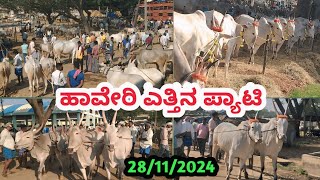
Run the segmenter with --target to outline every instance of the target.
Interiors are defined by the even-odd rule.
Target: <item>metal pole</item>
[[[144,27],[145,25],[144,29],[145,33],[147,30],[147,20],[148,22],[147,15],[147,0],[144,0]]]

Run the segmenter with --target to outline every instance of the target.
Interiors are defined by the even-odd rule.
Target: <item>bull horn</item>
[[[285,116],[289,108],[291,102],[289,98],[289,100],[288,105],[284,113]]]
[[[258,110],[255,115],[255,119],[257,119],[257,116],[259,112]]]
[[[38,134],[43,128],[44,127],[44,123],[41,123],[41,124],[37,130],[36,128],[36,132],[35,130],[34,134]]]
[[[104,122],[105,127],[107,127],[109,125],[106,118],[105,111],[102,111],[103,122]]]
[[[276,108],[274,100],[272,100],[274,108],[277,114],[280,114],[282,113],[279,113],[278,109]]]
[[[73,126],[72,120],[71,119],[68,113],[69,112],[66,113],[69,124],[70,128],[74,127]]]
[[[113,117],[112,122],[112,123],[110,124],[115,125],[116,118],[117,114],[117,111],[115,111],[115,113]]]
[[[81,124],[84,118],[84,113],[82,112],[81,118],[77,126],[79,127]]]

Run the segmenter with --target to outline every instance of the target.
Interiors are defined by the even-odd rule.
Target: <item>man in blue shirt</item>
[[[67,83],[69,87],[74,88],[81,88],[83,86],[84,82],[84,74],[79,68],[79,62],[75,61],[74,64],[74,70],[69,71],[67,77]]]

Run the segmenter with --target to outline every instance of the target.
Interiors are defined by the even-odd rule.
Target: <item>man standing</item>
[[[191,117],[188,117],[188,116],[184,119],[184,123],[183,121],[182,125],[185,132],[183,139],[184,148],[186,145],[187,149],[187,157],[189,157],[190,152],[193,139],[194,139],[194,130],[192,124],[190,123]]]
[[[69,72],[67,76],[67,81],[68,87],[75,88],[81,88],[83,86],[84,82],[84,76],[83,72],[79,69],[79,62],[75,61],[77,62],[74,62],[74,69],[70,71]]]
[[[131,42],[131,50],[132,52],[135,48],[135,47],[137,36],[135,32],[134,31],[131,37],[130,44]]]
[[[159,155],[157,156],[162,157],[163,157],[164,154],[166,158],[170,156],[169,149],[169,142],[168,144],[169,137],[168,130],[169,126],[168,124],[161,126],[160,139],[160,146]]]
[[[18,85],[22,84],[20,83],[23,82],[23,74],[22,67],[23,69],[22,64],[22,59],[18,51],[16,49],[12,52],[17,55],[14,58],[14,62],[13,64],[15,68],[15,73],[18,79]]]
[[[123,47],[124,47],[123,51],[123,55],[125,58],[126,60],[128,58],[128,54],[130,50],[130,42],[129,35],[127,35],[127,36],[123,41]]]
[[[99,49],[98,42],[96,41],[94,41],[94,45],[92,49],[92,73],[98,73],[99,71]]]
[[[134,149],[136,141],[137,135],[138,135],[138,131],[136,127],[135,127],[133,122],[131,119],[129,122],[129,127],[131,131],[132,141],[132,148],[130,153],[132,158],[133,156],[134,158]]]
[[[64,75],[62,71],[63,71],[63,64],[61,63],[57,63],[56,65],[56,69],[52,74],[52,82],[54,85],[54,94],[55,94],[57,89],[62,88],[64,88],[66,84],[67,83]]]
[[[80,41],[78,41],[78,48],[76,52],[76,61],[81,64],[81,71],[83,71],[83,49],[82,45]]]
[[[198,138],[197,136],[199,148],[200,154],[203,158],[204,157],[206,141],[207,141],[209,133],[209,129],[205,118],[203,118],[202,124],[199,124],[197,128]]]
[[[18,156],[19,167],[17,168],[21,168],[25,166],[26,166],[27,161],[27,157],[26,150],[27,149],[23,148],[19,150],[19,158]],[[20,128],[20,130],[16,133],[15,140],[16,143],[20,141],[22,134],[27,131],[27,126],[25,125],[21,125]]]
[[[214,129],[217,127],[219,118],[218,115],[219,114],[215,111],[211,114],[211,118],[208,123],[209,133],[209,141],[208,139],[209,149],[210,155],[208,156],[212,157],[212,144]]]
[[[5,126],[5,129],[1,132],[0,139],[0,145],[2,148],[3,155],[5,159],[4,165],[3,169],[2,174],[3,177],[7,177],[7,174],[9,170],[9,168],[8,168],[10,164],[15,157],[15,152],[14,148],[15,144],[14,140],[10,132],[12,129],[12,125],[11,123],[7,123]]]
[[[147,157],[147,159],[150,155],[152,147],[152,142],[153,132],[151,128],[151,126],[148,122],[146,125],[145,123],[145,128],[143,132],[142,133],[140,143],[140,152],[139,152],[142,156],[143,158]]]
[[[152,50],[152,44],[153,38],[151,33],[150,33],[148,38],[147,38],[145,42],[146,44],[146,49],[148,50]]]
[[[197,119],[196,118],[192,124],[194,131],[194,137],[195,137],[193,142],[194,150],[194,152],[197,148],[198,149],[197,137],[196,139],[197,135],[197,130],[198,124],[199,124]]]
[[[168,39],[166,35],[166,33],[164,33],[160,38],[160,42],[164,51],[165,48],[168,48]]]
[[[23,42],[27,42],[28,35],[25,29],[22,34],[22,38]]]
[[[174,155],[180,156],[181,157],[185,157],[184,150],[183,141],[184,131],[182,123],[182,119],[178,118],[175,118],[174,121],[174,126],[173,124],[174,130],[174,148]]]
[[[111,61],[113,61],[114,53],[114,37],[111,37],[109,43],[109,50],[111,58]]]
[[[26,63],[26,57],[28,54],[28,44],[26,42],[25,40],[21,46],[23,58],[23,62]]]

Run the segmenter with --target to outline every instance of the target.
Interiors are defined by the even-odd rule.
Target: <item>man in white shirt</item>
[[[160,42],[162,46],[163,49],[168,48],[168,39],[166,35],[166,33],[164,33],[160,38]]]
[[[0,139],[0,147],[2,147],[2,150],[3,156],[5,159],[4,165],[3,169],[2,174],[3,177],[7,177],[7,174],[9,169],[8,168],[10,164],[15,157],[15,147],[14,149],[15,144],[14,140],[10,132],[11,129],[12,131],[12,124],[10,123],[8,123],[5,125],[5,129],[1,132]]]
[[[26,166],[27,161],[26,150],[27,149],[23,148],[19,150],[19,158],[18,156],[19,167],[18,167],[19,169],[23,167],[24,166]],[[15,141],[16,143],[20,141],[21,138],[23,133],[27,131],[27,126],[25,125],[21,125],[20,127],[20,131],[17,132],[15,136]]]
[[[15,68],[15,73],[18,79],[18,85],[20,85],[23,80],[22,62],[22,58],[20,54],[17,50],[14,50],[13,53],[17,55],[14,57],[14,61],[13,64]]]
[[[139,153],[141,154],[143,158],[146,157],[148,158],[150,155],[152,147],[152,142],[153,132],[151,128],[151,125],[147,123],[146,125],[145,123],[145,128],[143,132],[142,133],[140,143],[140,151]]]
[[[199,124],[197,119],[195,119],[192,124],[194,131],[194,137],[198,137],[197,136],[197,130],[198,124]],[[194,151],[198,149],[197,138],[195,138],[193,141]]]
[[[63,67],[62,63],[57,63],[56,65],[56,69],[52,74],[52,82],[54,85],[54,94],[55,94],[57,89],[60,88],[64,88],[67,82],[65,77],[62,71],[63,71]]]
[[[189,157],[190,151],[191,150],[192,142],[195,138],[194,133],[194,129],[191,123],[190,124],[190,120],[193,118],[187,116],[184,120],[184,122],[182,124],[183,128],[185,132],[185,133],[183,137],[183,142],[185,148],[185,145],[188,149],[187,150],[187,157]]]
[[[178,118],[175,118],[174,121],[174,126],[173,124],[174,130],[174,155],[181,156],[181,157],[185,157],[184,150],[183,141],[183,137],[185,132],[184,127],[182,124],[182,119]]]
[[[132,158],[133,156],[134,158],[134,149],[136,141],[137,135],[138,135],[138,131],[136,127],[134,125],[133,121],[130,120],[129,123],[129,127],[131,131],[132,141],[132,148],[130,153]]]
[[[133,33],[130,40],[131,46],[131,51],[135,49],[135,47],[137,36],[135,32],[133,32]]]

